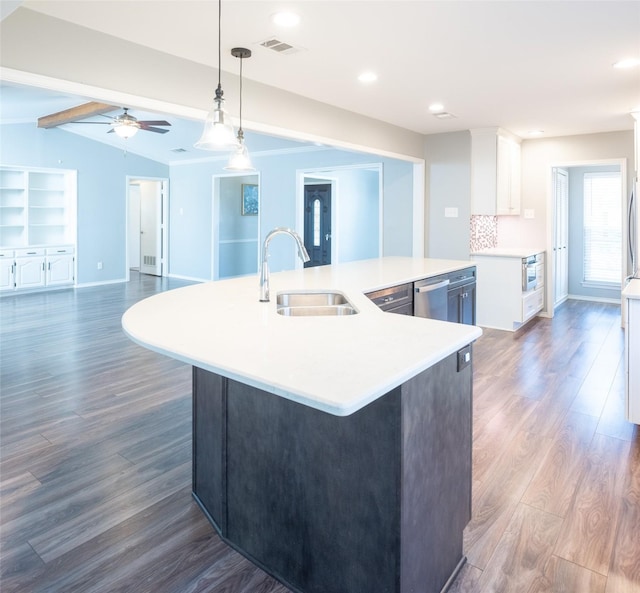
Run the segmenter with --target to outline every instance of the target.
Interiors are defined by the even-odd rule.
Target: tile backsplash
[[[498,242],[498,220],[497,216],[485,215],[472,215],[470,218],[470,252],[473,253],[485,249],[496,247]]]

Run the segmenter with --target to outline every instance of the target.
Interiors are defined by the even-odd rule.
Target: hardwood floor
[[[191,367],[143,349],[126,338],[119,325],[123,311],[142,297],[186,283],[136,275],[130,283],[0,298],[1,334],[0,588],[5,593],[101,593],[105,592],[168,593],[287,593],[287,589],[221,542],[191,498]],[[624,421],[622,342],[618,307],[568,300],[551,320],[541,319],[517,335],[488,329],[475,346],[474,461],[474,516],[464,535],[468,562],[453,587],[454,592],[573,593],[638,593],[640,589],[640,429]]]

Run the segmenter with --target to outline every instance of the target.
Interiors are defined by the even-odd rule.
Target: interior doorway
[[[127,178],[127,281],[131,270],[150,275],[163,276],[164,253],[166,253],[166,235],[164,225],[164,213],[167,207],[167,196],[168,180],[160,178]]]
[[[216,280],[254,274],[258,273],[260,224],[260,177],[258,172],[249,174],[231,174],[217,175],[213,177],[212,232],[212,260],[211,279]]]
[[[332,184],[322,180],[309,179],[305,180],[304,193],[304,243],[310,258],[308,262],[304,262],[304,267],[311,267],[331,264],[331,242]]]
[[[316,249],[326,249],[325,261],[336,264],[365,259],[381,257],[383,253],[383,194],[382,163],[308,169],[298,172],[298,182],[296,228],[303,229],[305,246],[310,244],[313,251],[315,242],[321,243]],[[322,217],[318,218],[318,233],[313,220],[313,209],[307,213],[307,195],[313,194],[314,188],[324,186],[330,187],[330,193],[324,195],[327,202],[326,223],[322,224]]]
[[[622,159],[607,159],[596,161],[576,162],[557,164],[551,167],[550,218],[547,266],[548,272],[547,302],[553,303],[549,313],[567,298],[616,303],[620,302],[620,291],[627,272],[627,239],[626,214],[628,202],[626,192],[626,161]],[[617,259],[611,269],[618,268],[620,273],[608,279],[591,279],[589,271],[593,259],[589,253],[594,244],[589,226],[589,201],[587,197],[590,179],[603,174],[619,176],[619,196],[614,207],[608,208],[606,212],[612,223],[607,230],[616,242],[615,255]],[[596,256],[603,250],[597,243]]]

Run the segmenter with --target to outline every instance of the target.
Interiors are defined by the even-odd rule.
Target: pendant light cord
[[[239,92],[240,90],[239,107],[239,126],[238,135],[241,139],[243,137],[242,122],[242,96],[243,74],[243,57],[241,54],[240,59],[240,87]]]
[[[223,95],[221,84],[221,4],[222,0],[218,0],[218,85],[216,91],[216,99],[222,99]]]

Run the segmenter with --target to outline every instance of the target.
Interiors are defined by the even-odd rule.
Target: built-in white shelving
[[[0,290],[14,290],[24,288],[63,284],[73,284],[75,277],[77,180],[77,171],[60,169],[47,169],[11,166],[0,166],[0,251],[2,255],[3,275]],[[57,259],[54,263],[54,271],[63,270],[63,273],[51,274],[49,268],[53,262],[47,256],[54,253],[63,258],[63,266]]]

